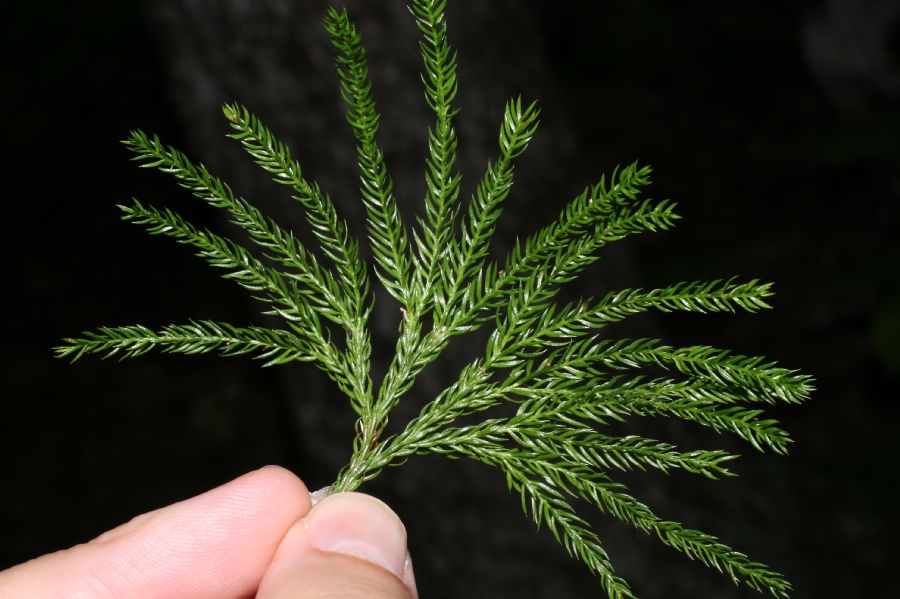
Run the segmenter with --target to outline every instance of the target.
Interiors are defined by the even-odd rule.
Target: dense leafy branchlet
[[[359,417],[353,457],[332,486],[333,492],[350,490],[412,455],[431,453],[467,457],[498,467],[537,525],[547,527],[569,553],[587,563],[611,598],[634,597],[627,583],[615,574],[600,539],[572,508],[576,499],[658,537],[662,542],[756,589],[786,598],[791,587],[784,578],[706,534],[660,518],[611,477],[617,470],[680,469],[712,478],[732,475],[727,465],[736,456],[720,450],[683,450],[669,443],[633,435],[616,436],[605,426],[632,416],[669,416],[740,436],[758,450],[786,451],[789,436],[760,409],[767,404],[803,402],[811,390],[810,378],[765,361],[706,346],[672,347],[653,339],[610,340],[599,336],[598,329],[644,311],[751,312],[768,307],[769,283],[732,280],[681,283],[658,289],[630,289],[560,306],[555,301],[558,290],[596,260],[604,245],[630,235],[668,229],[677,217],[672,202],[644,199],[651,169],[633,164],[616,170],[572,199],[556,220],[517,245],[500,263],[488,258],[490,240],[513,182],[516,159],[525,151],[538,126],[539,109],[517,97],[507,103],[500,126],[496,158],[489,163],[467,206],[459,206],[460,176],[456,169],[456,56],[447,39],[444,0],[413,0],[410,8],[420,31],[425,99],[436,119],[427,136],[425,211],[411,228],[402,222],[384,156],[376,138],[379,124],[361,36],[345,11],[329,10],[324,23],[335,49],[339,82],[357,145],[360,185],[376,276],[400,305],[403,316],[394,359],[377,390],[370,379],[370,339],[366,324],[373,305],[368,268],[360,259],[359,247],[327,194],[306,177],[291,153],[246,107],[230,103],[223,108],[234,138],[275,181],[290,188],[320,246],[315,253],[181,152],[142,132],[133,132],[125,143],[141,166],[166,171],[199,199],[226,212],[258,247],[258,254],[216,233],[195,227],[171,210],[154,208],[135,201],[120,207],[126,220],[187,245],[266,305],[265,313],[283,316],[284,329],[195,321],[153,329],[143,326],[105,327],[65,341],[56,353],[74,359],[92,353],[133,358],[154,349],[175,353],[251,354],[270,366],[298,361],[315,363],[346,393]],[[425,366],[435,360],[453,337],[489,324],[495,325],[482,355],[463,368],[457,381],[423,406],[418,418],[388,434],[388,416]],[[462,426],[457,420],[505,403],[516,407],[514,415]],[[343,344],[331,341],[337,331],[345,337]]]

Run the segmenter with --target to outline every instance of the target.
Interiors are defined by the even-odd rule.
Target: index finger
[[[27,597],[34,599],[66,598],[93,599],[242,599],[254,593],[281,539],[293,523],[310,511],[309,491],[295,475],[280,467],[266,467],[243,476],[201,495],[146,514],[83,545],[38,558],[0,573],[0,599]]]

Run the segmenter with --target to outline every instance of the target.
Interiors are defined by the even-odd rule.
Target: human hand
[[[88,543],[32,560],[0,573],[0,599],[247,599],[308,599],[325,596],[335,599],[415,599],[417,594],[402,522],[385,504],[369,496],[352,492],[328,497],[312,509],[309,491],[299,479],[283,468],[269,467],[250,473],[209,492],[138,517]]]

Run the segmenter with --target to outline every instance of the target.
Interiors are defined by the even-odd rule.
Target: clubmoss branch
[[[151,352],[253,356],[265,366],[312,362],[336,383],[358,415],[351,457],[329,492],[350,491],[414,455],[435,454],[473,459],[498,468],[536,526],[548,528],[570,555],[586,563],[610,598],[636,597],[628,583],[616,574],[601,539],[575,507],[585,504],[657,537],[660,541],[750,587],[782,599],[791,585],[779,574],[706,534],[659,517],[612,476],[629,470],[684,471],[710,478],[733,476],[733,453],[715,449],[684,449],[666,441],[633,434],[622,435],[609,425],[629,419],[674,418],[744,439],[758,450],[785,454],[791,438],[765,411],[772,405],[802,403],[813,390],[811,378],[761,357],[745,356],[705,345],[674,347],[660,340],[600,338],[600,330],[643,312],[756,312],[770,307],[771,284],[752,279],[680,282],[653,289],[628,289],[557,305],[558,292],[598,260],[608,245],[629,236],[668,230],[678,220],[673,202],[647,198],[651,168],[634,163],[615,169],[568,202],[558,217],[496,261],[489,256],[491,240],[514,181],[516,160],[526,151],[540,121],[537,105],[515,97],[506,104],[499,130],[497,155],[487,166],[467,205],[460,205],[456,131],[457,57],[447,38],[446,0],[412,0],[411,11],[421,36],[424,95],[435,121],[427,133],[423,211],[409,230],[402,220],[383,152],[376,139],[380,124],[361,35],[345,10],[329,9],[324,24],[335,52],[340,89],[356,144],[359,185],[376,277],[400,305],[403,314],[394,355],[379,388],[372,386],[369,320],[374,296],[359,246],[329,195],[306,176],[289,148],[246,108],[234,102],[223,107],[233,138],[276,183],[290,188],[318,247],[311,252],[290,233],[233,192],[226,183],[157,138],[135,131],[125,142],[141,166],[166,172],[203,202],[227,212],[232,223],[244,230],[258,253],[212,231],[195,227],[176,212],[135,202],[121,207],[125,219],[186,246],[265,305],[264,314],[281,318],[281,326],[240,326],[200,319],[157,328],[138,325],[103,327],[63,341],[55,354],[74,361],[90,354],[131,359]],[[412,393],[418,375],[441,356],[453,337],[493,325],[485,347],[435,398]],[[399,401],[417,402],[420,413],[403,427],[387,427]],[[478,417],[501,404],[512,406],[505,417]],[[331,330],[345,334],[346,344],[332,342]]]

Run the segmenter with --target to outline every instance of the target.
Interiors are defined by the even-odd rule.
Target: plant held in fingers
[[[321,249],[314,253],[203,167],[153,136],[134,131],[124,143],[142,166],[167,172],[199,199],[226,212],[261,250],[260,255],[211,231],[195,227],[173,211],[135,202],[121,207],[124,219],[187,245],[266,305],[267,313],[283,317],[283,329],[199,321],[153,329],[145,326],[106,327],[66,340],[56,353],[74,360],[91,353],[132,358],[152,350],[191,354],[254,355],[268,366],[300,361],[314,363],[346,394],[358,416],[353,456],[331,487],[331,492],[349,491],[412,455],[433,453],[474,459],[499,468],[537,525],[546,525],[568,552],[589,566],[611,598],[634,597],[629,585],[615,573],[599,537],[572,508],[582,501],[657,537],[664,543],[756,589],[786,598],[791,586],[782,576],[706,534],[659,517],[613,478],[616,470],[679,468],[711,478],[731,475],[726,463],[736,456],[722,451],[683,451],[670,444],[633,435],[617,436],[605,425],[634,416],[665,416],[736,434],[757,449],[785,453],[789,438],[776,421],[764,417],[760,405],[802,402],[811,391],[811,378],[766,361],[706,346],[674,347],[654,339],[601,339],[598,329],[647,310],[714,312],[766,309],[771,285],[756,281],[685,282],[653,290],[631,289],[561,305],[555,302],[561,286],[577,277],[609,243],[634,234],[668,229],[677,218],[674,203],[643,198],[651,168],[632,163],[591,185],[569,203],[556,220],[518,244],[499,263],[489,257],[490,240],[513,182],[516,159],[525,151],[538,126],[539,108],[516,97],[507,103],[500,128],[498,154],[487,167],[468,204],[461,208],[454,101],[457,89],[456,54],[448,43],[443,0],[413,0],[411,10],[420,31],[425,99],[437,118],[428,133],[424,211],[414,224],[402,222],[384,156],[376,138],[379,123],[361,37],[346,11],[329,10],[324,22],[334,47],[341,90],[355,140],[373,269],[361,261],[359,247],[327,194],[308,178],[290,152],[254,115],[238,103],[223,106],[231,135],[276,182],[290,187]],[[386,429],[390,415],[425,367],[439,357],[452,338],[484,326],[494,326],[482,355],[461,369],[458,379],[424,405],[406,428]],[[379,386],[370,377],[371,342],[366,323],[372,310],[371,271],[399,304],[403,313],[395,355]],[[472,416],[502,404],[513,405],[511,415],[477,420]],[[331,341],[335,330],[346,336],[344,344]],[[666,375],[653,378],[648,368]]]

